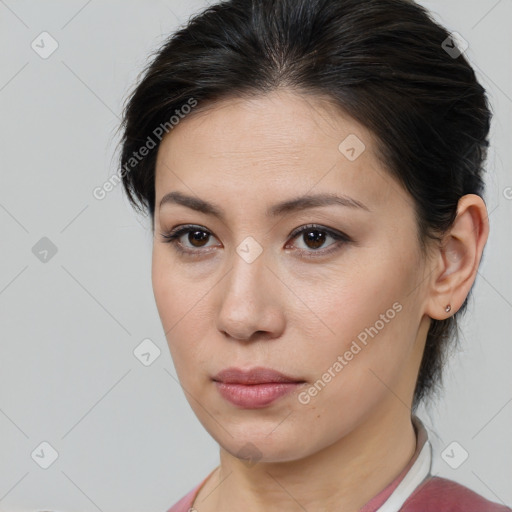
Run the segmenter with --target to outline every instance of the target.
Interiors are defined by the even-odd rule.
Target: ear
[[[463,304],[475,280],[482,254],[489,232],[488,213],[483,199],[478,195],[469,194],[459,198],[457,210],[457,215],[452,226],[443,238],[441,245],[434,255],[430,287],[425,313],[433,319],[444,319],[454,314]],[[445,310],[450,305],[449,311]]]

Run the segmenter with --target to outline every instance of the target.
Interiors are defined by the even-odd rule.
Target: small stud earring
[[[445,308],[445,312],[447,312],[447,313],[451,311],[451,305],[448,304]]]

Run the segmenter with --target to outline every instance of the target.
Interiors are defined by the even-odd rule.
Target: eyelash
[[[289,236],[293,241],[304,233],[312,230],[326,233],[328,235],[333,238],[336,242],[330,245],[328,249],[324,250],[310,250],[298,249],[299,252],[303,254],[308,258],[313,258],[328,255],[340,249],[341,246],[352,241],[348,236],[341,232],[335,231],[320,225],[313,224],[309,224],[294,230]],[[160,233],[164,243],[170,243],[178,253],[193,257],[199,257],[212,251],[206,251],[199,249],[195,250],[185,249],[178,239],[185,234],[195,231],[199,231],[214,236],[210,231],[203,227],[198,225],[186,225],[174,229],[167,233]]]

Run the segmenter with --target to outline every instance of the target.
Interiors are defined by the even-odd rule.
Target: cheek
[[[180,316],[183,303],[176,292],[179,288],[179,279],[178,275],[170,262],[170,259],[165,257],[165,251],[160,247],[154,247],[152,257],[152,286],[156,304],[165,332],[168,332],[177,321]]]
[[[200,368],[207,367],[209,355],[205,352],[209,345],[203,343],[211,337],[211,324],[209,320],[213,317],[208,312],[208,298],[205,294],[207,289],[215,284],[213,280],[211,285],[199,276],[185,272],[175,257],[170,257],[168,252],[173,249],[162,243],[163,247],[155,246],[153,250],[152,261],[152,286],[157,308],[173,362],[179,377],[184,382],[190,383],[193,375],[197,375]],[[190,371],[194,367],[194,372]]]
[[[172,253],[174,249],[166,244],[162,243],[154,246],[152,258],[152,285],[157,307],[166,332],[174,326],[187,320],[188,312],[194,314],[196,307],[200,305],[201,298],[204,294],[206,283],[198,285],[202,278],[192,271],[183,267]]]
[[[194,303],[194,297],[190,295],[191,289],[187,287],[176,265],[172,263],[173,259],[168,256],[169,247],[165,246],[153,248],[152,265],[152,284],[156,305],[167,340],[172,357],[177,368],[185,361],[179,347],[184,345],[178,342],[187,330],[187,321]],[[190,340],[189,349],[194,346],[192,340]]]
[[[343,267],[325,269],[315,276],[315,281],[302,280],[295,290],[299,297],[304,297],[308,308],[307,312],[302,308],[296,321],[302,326],[301,331],[313,350],[308,348],[308,359],[317,379],[337,361],[338,356],[344,356],[343,369],[335,374],[349,374],[345,370],[350,367],[351,380],[349,385],[357,386],[360,379],[367,380],[370,375],[369,368],[375,368],[376,373],[391,377],[393,372],[404,361],[415,339],[415,310],[410,293],[418,271],[417,260],[410,250],[406,257],[398,257],[393,248],[389,247],[387,251],[382,249],[377,256],[369,249],[367,255],[358,252],[358,258],[351,262],[345,259]]]

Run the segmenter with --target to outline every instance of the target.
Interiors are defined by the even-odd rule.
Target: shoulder
[[[201,485],[201,482],[191,490],[170,508],[167,512],[191,512],[195,509],[192,509],[192,504],[197,493]]]
[[[470,489],[454,481],[439,477],[428,477],[411,495],[406,501],[400,510],[404,512],[505,512],[512,512],[512,509],[504,505],[489,501]]]

